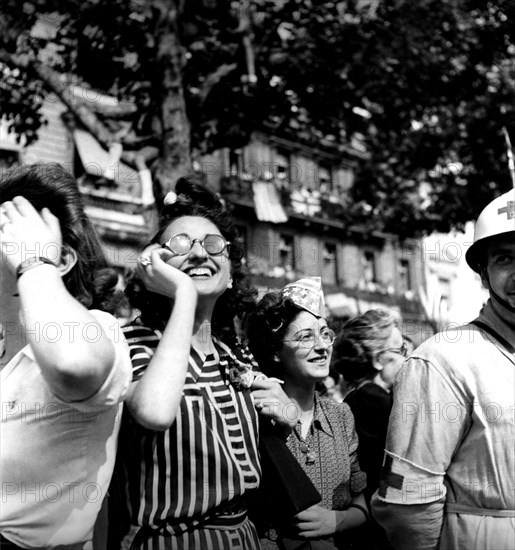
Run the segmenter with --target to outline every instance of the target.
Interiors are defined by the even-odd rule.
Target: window
[[[318,171],[318,187],[321,193],[327,193],[331,191],[333,187],[332,172],[330,167],[326,166],[319,166]]]
[[[412,285],[410,268],[411,268],[409,260],[405,259],[401,259],[398,264],[399,282],[399,289],[401,293],[412,290]]]
[[[338,276],[337,249],[336,244],[326,242],[323,247],[322,268],[322,280],[330,284],[335,285],[339,283]]]
[[[370,251],[365,251],[362,258],[363,264],[363,278],[365,283],[377,283],[376,264],[376,260],[374,252]]]
[[[248,246],[248,233],[246,225],[234,224],[237,231],[238,235],[237,239],[241,245],[243,250],[242,251],[242,264],[246,264],[247,260]]]
[[[279,265],[287,270],[291,270],[295,269],[294,246],[294,236],[286,234],[281,234],[279,240]]]
[[[229,176],[240,176],[242,172],[243,168],[243,153],[241,149],[235,149],[233,150],[229,150]]]
[[[286,187],[289,185],[291,176],[290,171],[290,156],[288,151],[279,150],[274,156],[274,175],[278,184]]]

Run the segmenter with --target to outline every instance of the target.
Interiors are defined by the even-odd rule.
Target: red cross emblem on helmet
[[[507,220],[514,219],[515,217],[515,201],[508,201],[505,207],[498,209],[498,214],[500,215],[504,213],[508,214],[507,215]]]

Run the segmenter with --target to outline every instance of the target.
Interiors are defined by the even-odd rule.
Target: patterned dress
[[[318,505],[331,510],[342,510],[351,503],[352,498],[362,492],[366,486],[366,476],[360,469],[357,452],[358,446],[358,437],[355,430],[354,419],[348,405],[316,394],[314,416],[310,431],[304,441],[300,436],[300,431],[296,430],[288,436],[287,445],[290,450],[320,493],[322,500]],[[278,532],[272,528],[262,542],[264,550],[274,550],[278,548]],[[280,530],[282,526],[275,526]]]
[[[258,421],[249,390],[238,386],[235,382],[234,371],[252,370],[254,365],[251,355],[241,346],[231,349],[219,340],[214,340],[218,358],[214,354],[205,356],[192,348],[179,412],[173,425],[165,432],[154,432],[131,422],[128,439],[124,441],[125,458],[132,523],[142,527],[133,544],[133,548],[160,550],[190,549],[215,550],[257,550],[261,547],[254,527],[247,517],[245,497],[246,492],[258,487],[261,474],[258,453]],[[129,326],[124,331],[130,347],[135,381],[142,376],[160,340],[159,332],[140,326]]]

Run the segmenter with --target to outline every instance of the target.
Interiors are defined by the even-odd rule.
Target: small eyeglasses
[[[325,327],[318,333],[311,329],[303,330],[294,335],[294,338],[282,340],[285,342],[290,342],[297,345],[298,347],[307,349],[312,348],[317,344],[318,340],[321,340],[326,346],[332,346],[336,338],[336,334],[332,329]]]
[[[170,237],[167,242],[162,245],[162,247],[167,248],[174,254],[179,256],[188,254],[196,242],[199,242],[204,249],[209,255],[214,256],[222,254],[229,246],[230,242],[226,241],[222,236],[214,234],[208,234],[202,239],[193,239],[188,235],[184,233],[180,233]]]
[[[404,340],[400,348],[388,348],[379,352],[381,354],[386,352],[390,352],[398,354],[404,357],[408,357],[408,347]]]

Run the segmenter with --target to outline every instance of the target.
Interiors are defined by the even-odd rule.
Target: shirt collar
[[[20,352],[20,353],[25,355],[30,359],[33,361],[36,361],[34,353],[30,345],[26,345]]]
[[[515,345],[515,328],[513,325],[512,315],[508,315],[501,305],[495,304],[489,299],[481,311],[477,320],[485,323],[495,330],[497,333],[513,345]]]
[[[35,357],[33,351],[28,343],[27,345],[14,355],[11,359],[1,370],[2,375],[2,379],[5,380],[14,369],[19,365],[22,360],[24,356],[31,360],[32,362],[36,362]]]
[[[315,406],[313,424],[317,429],[320,429],[329,436],[334,437],[334,431],[328,416],[327,411],[327,405],[325,400],[321,399],[317,392],[315,394]]]
[[[188,368],[188,373],[195,384],[198,380],[202,371],[202,368],[206,360],[210,356],[204,354],[192,346],[190,347],[190,356]],[[213,337],[213,343],[218,353],[221,363],[225,364],[228,362],[224,360],[224,355],[232,355],[228,346],[227,346],[217,338]]]

